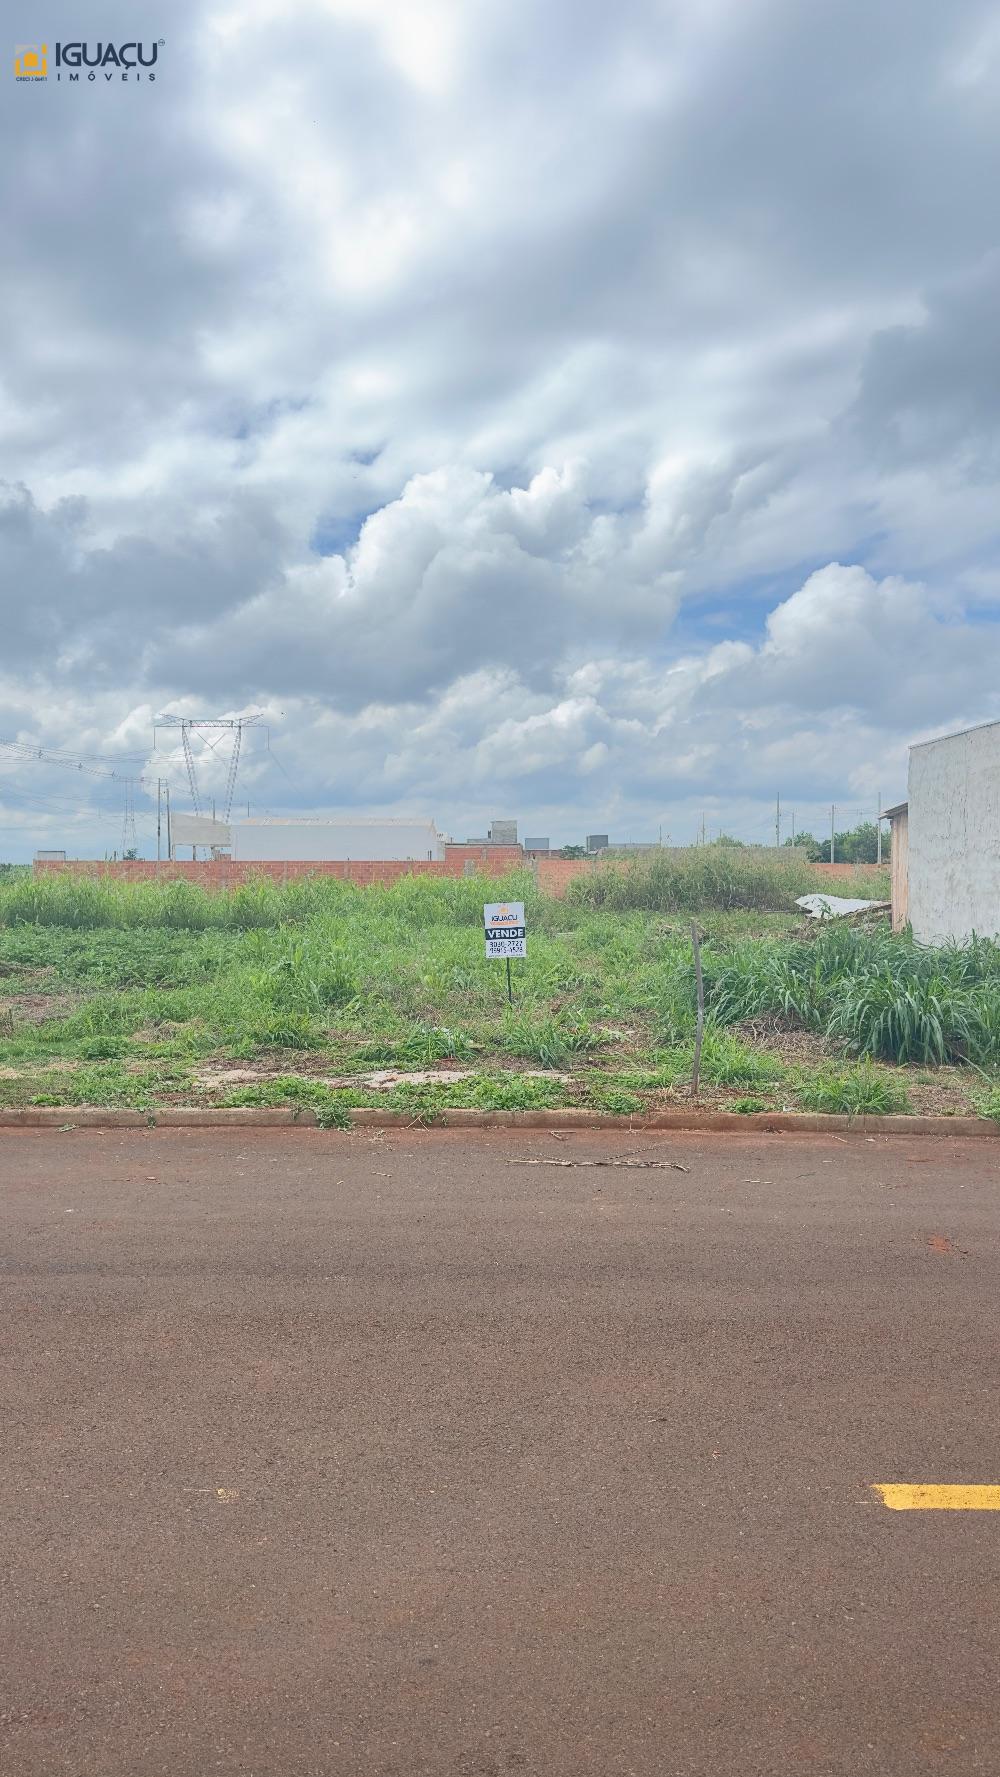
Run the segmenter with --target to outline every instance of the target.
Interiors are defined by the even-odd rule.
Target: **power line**
[[[0,750],[27,761],[36,761],[74,770],[92,777],[142,784],[148,780],[113,770],[105,770],[87,762],[85,757],[46,749],[22,742],[0,739]]]
[[[231,748],[225,788],[223,821],[229,821],[237,781],[244,729],[256,725],[261,719],[260,713],[234,718],[191,718],[170,713],[155,717],[153,735],[155,752],[157,729],[162,726],[179,729],[184,760],[195,814],[201,815],[201,803],[195,759],[191,745],[191,735],[195,732],[199,733],[205,745],[214,753],[227,732],[231,735]],[[213,742],[208,736],[217,731],[219,739]]]

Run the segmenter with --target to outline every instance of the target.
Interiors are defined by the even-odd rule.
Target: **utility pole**
[[[831,829],[830,852],[830,864],[835,863],[835,805],[831,805]]]
[[[170,819],[170,797],[169,782],[165,786],[166,837],[167,841],[167,857],[169,862],[172,856],[171,826]]]
[[[705,815],[703,810],[702,816],[701,831],[701,843],[703,847],[706,843],[706,830]]]
[[[780,793],[776,799],[775,843],[777,848],[780,848],[781,841],[780,838],[780,822],[781,818],[780,805]]]
[[[162,851],[161,846],[161,812],[162,790],[162,781],[158,776],[157,781],[157,826],[156,830],[157,840],[157,862],[161,860]]]
[[[791,815],[791,845],[794,850],[795,844],[795,812],[793,808]]]
[[[881,807],[882,799],[880,790],[878,793],[878,810],[876,823],[877,837],[877,863],[881,866],[882,858],[882,831],[881,822],[882,816]]]

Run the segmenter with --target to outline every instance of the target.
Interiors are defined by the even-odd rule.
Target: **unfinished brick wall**
[[[448,844],[444,861],[369,860],[235,861],[230,859],[149,861],[36,860],[33,867],[37,875],[63,873],[130,881],[191,881],[207,888],[226,889],[253,879],[265,878],[282,883],[325,875],[365,886],[392,884],[404,875],[427,875],[440,879],[464,876],[470,866],[485,877],[499,877],[526,864],[521,847],[485,847]],[[571,859],[542,855],[529,862],[542,893],[561,899],[572,881],[597,869],[613,867],[616,860],[591,858]],[[875,865],[819,864],[812,866],[817,882],[876,871]]]
[[[811,866],[821,876],[837,877],[872,874],[888,867],[888,859],[882,866],[873,863],[816,863]]]
[[[523,868],[527,859],[521,846],[485,846],[462,843],[447,843],[445,849],[445,861],[450,865],[457,865],[458,869],[450,873],[464,874],[466,864],[474,866],[477,871],[494,874]]]
[[[536,879],[541,891],[556,898],[563,898],[570,883],[578,876],[591,874],[595,868],[601,867],[594,858],[565,859],[558,857],[538,857],[535,862]]]
[[[502,876],[523,863],[520,847],[448,847],[445,861],[371,860],[235,861],[231,859],[147,861],[36,860],[33,867],[37,875],[63,873],[128,881],[189,881],[211,889],[226,889],[254,879],[264,878],[282,883],[320,876],[332,877],[361,885],[392,884],[404,875],[428,875],[439,879],[464,876],[469,859],[475,863],[476,872],[490,877]]]

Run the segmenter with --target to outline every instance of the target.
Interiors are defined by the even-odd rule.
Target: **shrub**
[[[976,1045],[976,1007],[968,990],[940,975],[902,977],[888,970],[846,981],[830,1015],[827,1027],[829,1036],[842,1039],[857,1054],[902,1063],[928,1063],[939,1066],[950,1059],[965,1059]]]
[[[80,1057],[87,1060],[105,1060],[122,1058],[128,1051],[128,1043],[123,1039],[109,1036],[86,1038],[79,1046]]]
[[[869,1064],[838,1072],[830,1069],[800,1083],[796,1094],[803,1108],[817,1112],[854,1116],[864,1114],[888,1114],[907,1111],[909,1107],[906,1095],[901,1085],[890,1076],[878,1071]]]
[[[600,1039],[585,1020],[575,1020],[554,1016],[537,1018],[521,1015],[512,1015],[506,1020],[498,1045],[509,1053],[524,1059],[536,1060],[543,1068],[559,1069],[564,1066],[572,1054],[584,1052],[597,1046]]]
[[[786,1071],[782,1063],[774,1056],[748,1047],[727,1033],[708,1028],[704,1036],[700,1072],[702,1081],[722,1085],[760,1085],[783,1079]]]
[[[474,1046],[465,1033],[445,1027],[418,1026],[416,1030],[398,1038],[390,1037],[364,1044],[355,1051],[354,1058],[358,1062],[380,1067],[419,1069],[429,1067],[437,1060],[465,1058],[473,1052]]]
[[[308,1049],[324,1047],[324,1033],[318,1030],[309,1015],[293,1012],[277,1012],[269,1016],[252,1016],[233,1033],[232,1053],[248,1056],[263,1048],[280,1048]]]

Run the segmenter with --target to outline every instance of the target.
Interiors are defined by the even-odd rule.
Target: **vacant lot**
[[[8,1105],[302,1104],[333,1123],[351,1106],[380,1105],[426,1115],[448,1106],[525,1109],[580,1105],[628,1115],[682,1101],[690,1095],[695,1007],[689,903],[697,894],[717,904],[699,907],[709,1012],[702,1064],[702,1100],[729,1108],[963,1112],[993,1108],[1000,1046],[1000,950],[985,943],[954,953],[922,953],[883,930],[816,929],[793,909],[800,873],[733,868],[728,875],[716,873],[694,882],[671,871],[628,871],[617,885],[608,872],[600,897],[556,902],[537,896],[530,874],[496,883],[407,879],[383,891],[318,878],[283,889],[268,882],[214,896],[184,884],[134,886],[69,879],[0,882],[0,1103]],[[514,1005],[507,1005],[505,969],[482,954],[482,903],[487,898],[520,897],[528,902],[529,957],[514,966]]]

